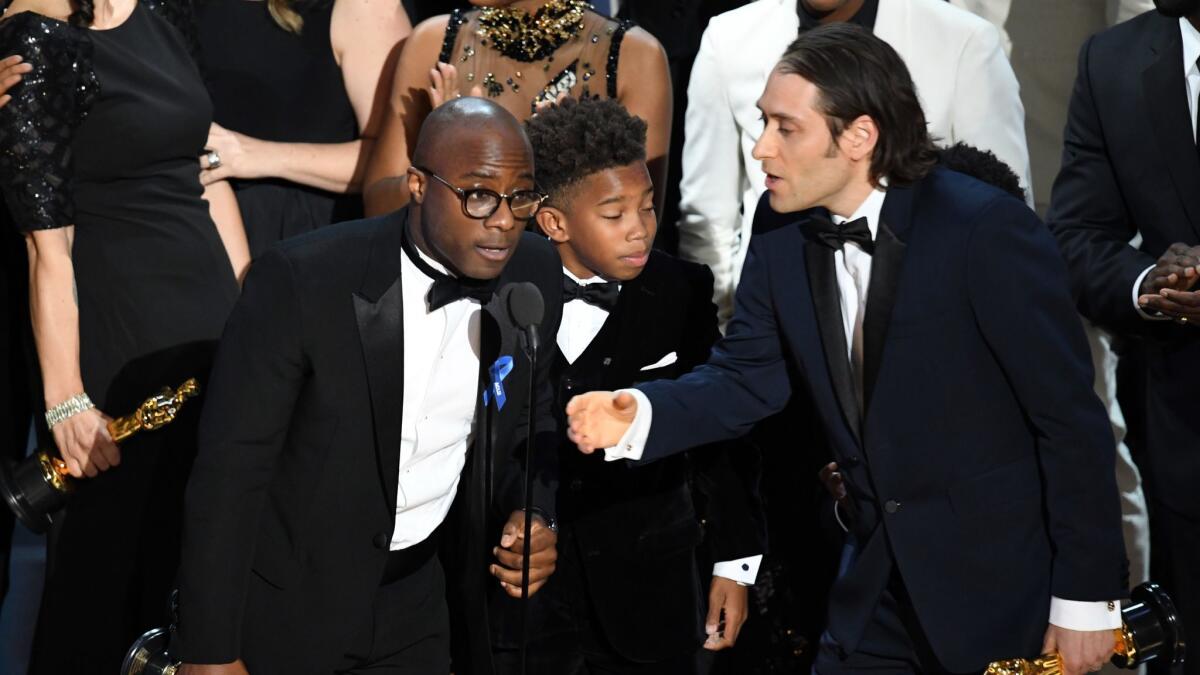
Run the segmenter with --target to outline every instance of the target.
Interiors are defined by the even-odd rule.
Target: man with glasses
[[[484,99],[462,98],[442,106],[424,122],[408,177],[411,205],[387,216],[335,226],[283,243],[256,260],[224,336],[204,412],[198,456],[188,489],[178,631],[172,651],[186,662],[180,673],[357,673],[369,669],[425,675],[450,672],[450,605],[455,608],[456,672],[488,672],[486,587],[493,583],[520,597],[524,514],[521,478],[531,386],[545,399],[535,429],[553,457],[554,425],[545,374],[550,354],[539,355],[540,371],[531,373],[497,289],[511,282],[534,282],[547,302],[539,343],[553,348],[561,311],[561,270],[550,244],[522,231],[544,198],[534,187],[532,153],[521,127],[507,111]],[[555,566],[552,463],[536,457],[530,593],[541,587]],[[447,594],[442,562],[451,580]]]

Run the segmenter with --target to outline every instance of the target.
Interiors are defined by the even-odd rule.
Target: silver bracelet
[[[48,427],[52,429],[59,424],[69,418],[90,409],[94,408],[95,406],[86,393],[80,393],[53,407],[46,411],[45,416]]]

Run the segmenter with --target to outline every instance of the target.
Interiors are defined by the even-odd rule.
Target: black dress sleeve
[[[0,189],[16,227],[23,231],[57,228],[74,224],[74,206],[71,188],[71,143],[75,129],[86,115],[99,90],[92,64],[92,44],[85,31],[56,20],[26,11],[0,23],[0,55],[20,54],[34,69],[9,91],[13,99],[0,110]]]
[[[147,8],[173,26],[178,32],[189,54],[199,69],[201,65],[199,39],[194,3],[190,0],[140,0]]]

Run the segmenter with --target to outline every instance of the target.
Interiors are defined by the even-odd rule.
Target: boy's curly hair
[[[628,112],[613,99],[586,99],[579,101],[568,98],[526,121],[526,130],[534,152],[536,181],[538,188],[550,196],[551,202],[561,206],[569,197],[568,192],[584,178],[607,169],[624,166],[646,159],[646,122]]]

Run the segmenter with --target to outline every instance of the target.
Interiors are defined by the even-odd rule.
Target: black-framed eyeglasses
[[[510,194],[501,194],[489,189],[481,188],[464,189],[455,186],[427,168],[416,166],[414,168],[428,175],[455,192],[460,198],[464,214],[475,219],[485,219],[490,217],[497,211],[502,200],[506,201],[515,218],[525,220],[533,217],[547,198],[547,196],[535,190],[516,190]]]

